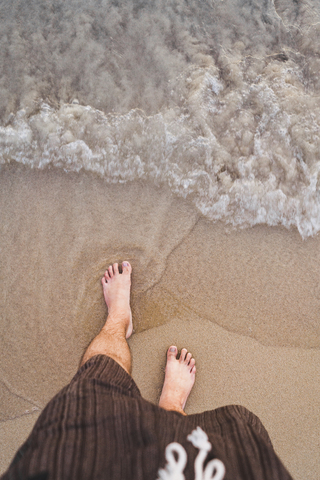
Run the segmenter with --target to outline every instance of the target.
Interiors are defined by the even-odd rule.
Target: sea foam
[[[220,220],[234,226],[247,227],[261,223],[296,227],[303,238],[317,234],[320,228],[319,170],[320,166],[320,82],[317,40],[320,22],[319,7],[310,1],[295,5],[286,0],[282,2],[243,2],[238,0],[191,2],[166,1],[140,2],[65,2],[57,8],[41,10],[35,1],[26,10],[13,0],[12,8],[2,14],[6,21],[1,38],[0,59],[3,65],[0,94],[0,112],[2,119],[0,130],[0,163],[15,161],[36,168],[56,167],[75,172],[82,170],[98,174],[108,182],[119,183],[143,179],[156,185],[166,185],[174,193],[191,201],[207,219]]]

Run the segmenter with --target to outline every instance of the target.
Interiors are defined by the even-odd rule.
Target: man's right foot
[[[118,264],[116,263],[108,267],[102,279],[104,297],[108,308],[108,317],[105,327],[113,326],[121,331],[124,327],[126,339],[130,337],[133,331],[132,318],[130,303],[131,272],[132,270],[131,265],[126,261],[122,263],[122,275],[119,271]]]
[[[159,403],[159,406],[167,410],[174,410],[179,412],[185,414],[184,409],[187,400],[195,381],[195,372],[196,374],[195,360],[190,352],[189,354],[184,347],[181,351],[179,359],[177,359],[177,355],[178,351],[176,346],[172,346],[168,349],[167,356],[167,361],[165,373],[165,379]]]

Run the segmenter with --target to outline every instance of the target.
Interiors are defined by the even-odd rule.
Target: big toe
[[[168,350],[167,355],[168,361],[173,360],[175,360],[177,356],[177,353],[178,351],[176,346],[170,346]]]
[[[131,274],[132,268],[129,262],[128,261],[124,261],[122,264],[122,273],[125,274],[129,274],[129,275]]]

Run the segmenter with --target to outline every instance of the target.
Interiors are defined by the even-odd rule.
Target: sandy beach
[[[320,241],[319,236],[303,241],[297,231],[276,227],[257,226],[246,230],[232,230],[206,220],[189,203],[175,197],[167,190],[137,182],[120,185],[109,185],[94,175],[65,173],[55,169],[38,171],[15,165],[2,168],[0,177],[1,247],[0,254],[1,276],[0,302],[1,308],[1,347],[0,378],[1,382],[0,467],[4,473],[17,449],[27,436],[43,407],[74,375],[84,349],[103,324],[106,314],[100,281],[104,268],[115,261],[129,260],[133,264],[132,303],[135,332],[130,341],[133,358],[133,375],[143,395],[152,402],[158,401],[164,374],[166,348],[173,343],[180,348],[186,346],[196,359],[198,368],[196,384],[187,405],[187,414],[235,403],[243,405],[259,416],[269,432],[276,451],[294,478],[316,480],[319,476],[320,341],[318,316],[320,311]]]

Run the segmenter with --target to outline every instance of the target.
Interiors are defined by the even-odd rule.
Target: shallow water
[[[96,173],[112,184],[142,179],[153,185],[164,186],[189,201],[211,221],[221,220],[234,226],[247,227],[262,223],[297,227],[303,238],[316,234],[320,228],[319,170],[320,70],[319,51],[320,7],[317,1],[246,1],[234,0],[212,1],[90,1],[82,2],[71,0],[50,5],[42,1],[23,2],[14,0],[0,5],[1,19],[0,57],[2,76],[0,82],[0,110],[2,125],[0,130],[1,164],[16,161],[35,168],[54,166],[76,172],[83,170]]]

